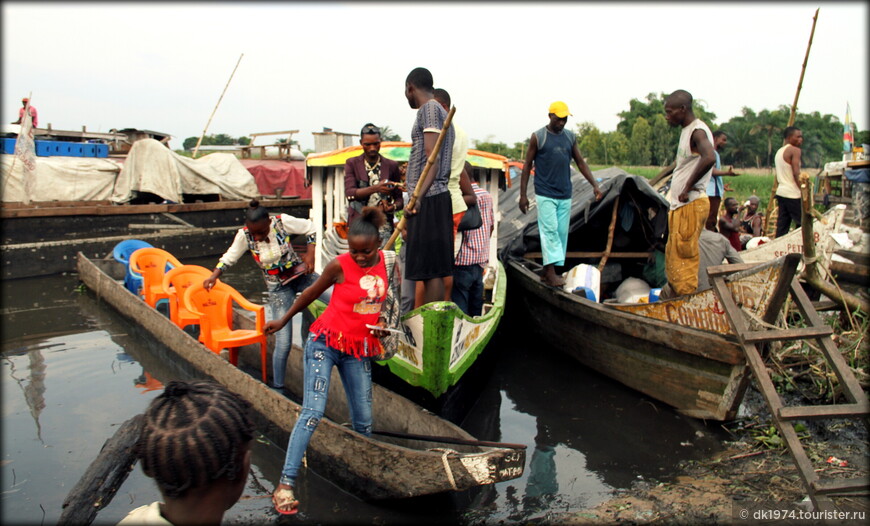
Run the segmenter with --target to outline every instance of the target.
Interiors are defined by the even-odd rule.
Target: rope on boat
[[[814,256],[811,258],[805,257],[807,256],[802,256],[803,261],[804,265],[810,265],[816,263],[818,259],[818,256]]]
[[[456,451],[448,448],[433,448],[429,451],[441,451],[442,453],[441,457],[442,463],[445,469],[448,479],[453,490],[458,491],[452,471],[449,465],[448,459],[448,455],[452,453],[458,454]]]

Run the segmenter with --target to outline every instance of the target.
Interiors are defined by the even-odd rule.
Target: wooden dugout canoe
[[[502,222],[503,241],[499,248],[512,287],[520,289],[510,293],[525,305],[529,323],[546,345],[566,353],[587,366],[653,398],[663,402],[692,417],[725,421],[735,416],[750,376],[744,356],[712,289],[652,304],[599,303],[542,284],[539,275],[540,241],[534,205],[526,215],[508,205],[518,200],[518,192],[512,189],[502,195],[502,204],[507,216]],[[572,176],[573,193],[566,262],[566,269],[580,263],[602,266],[602,282],[613,288],[626,276],[638,276],[654,245],[664,246],[669,204],[649,184],[645,178],[613,168],[593,172],[604,195],[596,202],[591,187],[580,174]],[[780,277],[788,285],[800,258],[797,254],[768,261],[757,268],[747,269],[726,278],[737,302],[759,319],[780,310],[783,295],[774,293]],[[624,272],[621,278],[603,279],[611,266]],[[529,200],[535,199],[530,187]]]
[[[326,414],[314,435],[307,451],[308,466],[347,491],[365,499],[405,498],[469,488],[516,478],[522,475],[525,463],[525,450],[521,448],[450,444],[400,438],[365,437],[340,423],[348,421],[345,395],[337,371],[333,371]],[[144,328],[173,354],[186,362],[202,377],[210,377],[249,401],[257,415],[266,422],[259,429],[277,444],[285,444],[302,407],[271,389],[257,379],[208,350],[191,336],[178,328],[166,317],[126,290],[118,279],[124,269],[113,260],[91,260],[80,252],[77,257],[78,277],[101,299]],[[437,436],[473,442],[475,438],[457,426],[379,386],[373,385],[374,430],[393,433]],[[287,386],[301,386],[301,351],[295,346],[288,364]],[[259,364],[259,353],[242,350],[239,363],[244,367],[245,359],[254,354],[253,371]],[[113,267],[109,274],[103,269]]]
[[[744,356],[712,289],[673,299],[647,304],[601,304],[543,284],[537,272],[541,266],[528,261],[509,261],[507,268],[509,279],[521,289],[519,296],[526,305],[531,322],[543,328],[539,333],[546,343],[570,355],[589,367],[649,396],[672,406],[682,413],[695,418],[726,420],[734,418],[748,383],[749,373]],[[769,308],[778,311],[782,300],[775,292],[781,280],[790,281],[796,270],[799,256],[791,255],[731,275],[726,280],[739,305],[753,318],[761,319]]]

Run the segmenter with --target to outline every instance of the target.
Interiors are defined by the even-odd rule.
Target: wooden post
[[[427,179],[430,170],[439,153],[445,134],[449,127],[456,109],[454,105],[450,110],[445,120],[440,134],[423,170],[415,188],[414,192],[405,206],[405,209],[412,208],[416,203],[422,183]],[[404,213],[388,241],[384,246],[384,250],[391,250],[397,237],[405,225],[406,219]]]
[[[830,298],[835,302],[848,310],[853,311],[860,309],[865,312],[870,312],[870,303],[856,296],[841,290],[824,279],[818,269],[818,263],[816,259],[815,240],[812,211],[813,207],[812,192],[809,180],[809,175],[803,171],[800,175],[800,185],[802,204],[802,216],[801,223],[803,250],[805,266],[802,276],[806,283]]]
[[[221,94],[217,103],[211,115],[208,120],[206,125],[201,135],[198,140],[192,155],[193,158],[196,158],[200,145],[213,117],[216,112],[219,105],[226,91],[243,56],[243,52],[239,58],[235,67],[224,89]]]
[[[813,17],[813,22],[810,35],[809,40],[801,70],[799,81],[791,109],[789,120],[787,126],[791,126],[795,123],[797,105],[805,73],[812,42],[820,8],[817,9]],[[767,233],[769,221],[773,211],[776,207],[775,197],[778,184],[778,180],[774,178],[770,197],[767,208],[764,215],[763,233]]]
[[[614,202],[611,222],[608,229],[608,236],[605,250],[598,266],[599,273],[603,270],[610,255],[614,236],[616,222],[618,214],[619,200],[619,196],[618,194]]]
[[[134,447],[139,438],[143,423],[144,416],[140,414],[124,422],[117,430],[113,436],[106,441],[98,455],[67,496],[62,505],[63,511],[58,521],[58,525],[86,525],[91,524],[99,511],[107,506],[132,469],[136,461]]]

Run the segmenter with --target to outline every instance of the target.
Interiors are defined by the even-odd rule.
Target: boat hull
[[[525,463],[525,450],[471,445],[449,445],[451,452],[433,451],[440,444],[406,439],[378,439],[364,436],[339,423],[348,421],[345,401],[337,371],[333,371],[327,413],[313,436],[306,454],[309,466],[345,490],[365,499],[405,498],[469,488],[522,476]],[[160,313],[126,290],[116,278],[102,270],[98,265],[116,265],[112,260],[94,262],[79,252],[77,259],[79,277],[98,297],[135,322],[171,351],[173,356],[184,361],[201,377],[209,377],[251,402],[253,410],[267,423],[260,430],[275,442],[285,443],[301,410],[300,406],[210,351]],[[375,385],[373,389],[374,429],[382,431],[449,437],[469,441],[475,439],[459,427],[428,412],[394,393]],[[288,386],[301,385],[301,350],[294,346],[287,371],[297,370],[296,375],[288,375]],[[259,363],[259,352],[248,352],[243,347],[240,353],[240,366],[254,355],[256,363],[251,369],[257,371]]]
[[[604,305],[543,285],[538,275],[519,259],[507,264],[508,278],[520,289],[512,296],[525,305],[530,325],[540,327],[538,334],[546,344],[575,358],[585,365],[634,389],[674,407],[682,413],[696,418],[726,420],[734,418],[749,380],[748,370],[744,357],[717,301],[712,290],[656,304]],[[771,271],[758,276],[758,282],[773,280],[772,286],[757,291],[739,280],[728,284],[736,294],[742,294],[738,302],[745,305],[752,303],[755,311],[763,315],[773,296],[778,266],[770,264]]]
[[[493,303],[483,315],[476,317],[467,316],[453,302],[439,302],[427,304],[405,315],[403,321],[405,333],[401,337],[397,354],[386,362],[392,373],[411,385],[423,388],[437,398],[458,382],[484,349],[494,333],[503,314],[506,290],[504,266],[497,261],[496,277],[493,289]]]

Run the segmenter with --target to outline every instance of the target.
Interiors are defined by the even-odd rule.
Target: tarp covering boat
[[[249,199],[260,195],[253,176],[234,155],[225,153],[213,153],[198,159],[194,159],[182,156],[170,150],[164,144],[152,139],[143,139],[134,143],[116,182],[112,200],[119,203],[129,201],[133,196],[133,191],[153,193],[169,201],[178,203],[182,202],[182,194],[218,194],[227,199]]]
[[[124,164],[113,159],[101,158],[67,157],[38,157],[35,166],[35,184],[31,189],[29,200],[36,202],[59,201],[91,201],[108,200],[112,198],[116,179]],[[10,154],[2,154],[2,202],[26,202],[24,182],[26,173],[24,165],[20,160],[14,161],[15,156]]]
[[[627,245],[614,247],[615,251],[647,250],[657,242],[664,246],[667,223],[668,202],[652,188],[644,177],[630,174],[619,168],[613,167],[592,172],[604,196],[600,202],[595,202],[592,187],[579,172],[571,174],[573,188],[568,250],[600,251],[604,249],[612,216],[613,203],[619,195],[620,199],[617,221],[619,231],[627,234],[621,238]],[[499,231],[499,258],[503,261],[520,258],[527,252],[540,251],[540,245],[535,201],[534,184],[530,181],[527,194],[530,202],[530,210],[524,215],[519,209],[520,187],[516,185],[504,192],[500,199],[502,215]]]
[[[311,167],[320,167],[344,165],[347,159],[361,155],[362,151],[361,146],[357,145],[337,150],[309,155],[307,159],[307,165]],[[473,167],[503,169],[508,158],[501,155],[483,151],[469,149],[467,153],[467,160]],[[399,162],[408,162],[412,143],[387,141],[381,143],[380,154],[389,159]]]
[[[294,160],[288,161],[269,159],[262,160],[256,159],[241,159],[241,163],[253,176],[260,194],[265,195],[274,195],[279,188],[284,197],[297,196],[302,199],[311,199],[311,188],[305,186],[305,160]]]

